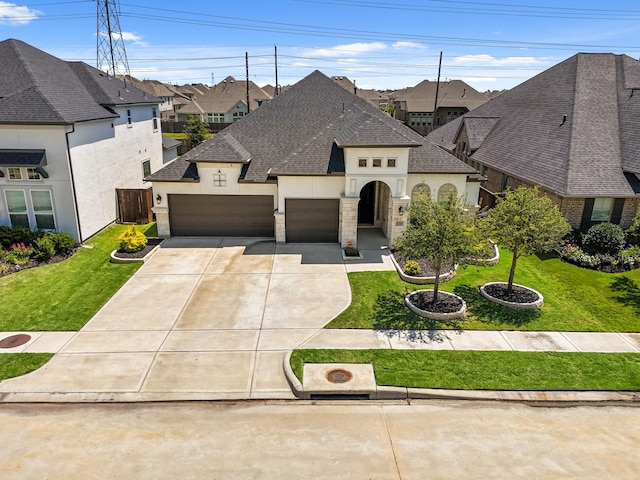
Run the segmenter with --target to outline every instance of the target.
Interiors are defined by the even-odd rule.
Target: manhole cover
[[[31,336],[26,334],[16,334],[18,335],[13,335],[0,340],[0,348],[14,348],[23,345],[31,340]]]
[[[353,375],[350,371],[342,369],[334,369],[326,373],[326,377],[329,382],[336,384],[340,384],[348,382],[353,379]]]

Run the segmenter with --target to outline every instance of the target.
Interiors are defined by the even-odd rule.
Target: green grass
[[[177,133],[163,132],[162,135],[171,138],[178,140],[183,140],[187,138],[185,133]],[[205,135],[205,139],[208,139],[214,136],[214,134],[210,133],[209,133]]]
[[[634,353],[532,352],[497,351],[442,351],[420,350],[294,350],[291,359],[291,365],[296,375],[302,382],[303,363],[372,363],[378,385],[424,388],[474,390],[559,390],[640,391],[640,354]]]
[[[143,264],[139,263],[119,264],[110,263],[110,252],[117,248],[119,243],[117,237],[129,226],[125,225],[112,225],[90,238],[85,243],[93,249],[81,248],[70,258],[62,262],[30,269],[0,278],[0,296],[3,300],[0,304],[0,331],[72,331],[79,330],[133,274]],[[154,233],[155,223],[138,227],[144,232]]]
[[[49,361],[53,355],[48,353],[14,353],[10,354],[4,354],[0,355],[0,381],[10,378],[21,376],[39,368]]]
[[[403,282],[395,272],[366,272],[348,273],[352,292],[352,304],[326,327],[328,328],[397,329],[444,329],[457,328],[483,330],[531,330],[640,332],[640,269],[622,274],[610,274],[580,268],[552,256],[532,256],[519,259],[514,282],[536,289],[544,296],[545,304],[540,311],[526,311],[506,308],[483,299],[478,292],[479,286],[486,282],[507,280],[512,256],[509,251],[501,250],[501,260],[499,265],[492,267],[469,266],[461,268],[454,279],[440,285],[443,291],[453,292],[463,297],[468,305],[468,313],[464,320],[446,323],[426,320],[413,314],[404,306],[403,298],[408,291],[433,287],[414,285]]]

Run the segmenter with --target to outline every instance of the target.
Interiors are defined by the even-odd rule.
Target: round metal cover
[[[353,376],[352,372],[344,369],[333,369],[326,373],[326,377],[328,381],[335,384],[339,384],[346,383],[352,380]]]
[[[31,336],[26,334],[16,334],[18,335],[13,335],[0,340],[0,348],[14,348],[23,345],[31,340]]]

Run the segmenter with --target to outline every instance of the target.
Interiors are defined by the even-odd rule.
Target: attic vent
[[[565,124],[567,119],[567,114],[564,114],[562,120],[562,121],[560,125],[561,126]]]

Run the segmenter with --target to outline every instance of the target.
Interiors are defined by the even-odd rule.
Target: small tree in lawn
[[[481,223],[481,227],[485,234],[512,252],[513,256],[508,283],[507,293],[511,293],[517,261],[522,256],[527,256],[536,253],[548,251],[562,242],[562,237],[571,231],[571,227],[557,207],[548,197],[539,195],[537,187],[531,189],[524,187],[520,187],[514,191],[510,190],[506,192],[505,197],[497,200],[495,207],[491,209]]]
[[[446,202],[440,203],[434,201],[427,195],[419,195],[411,204],[409,208],[409,222],[407,228],[396,242],[396,249],[403,255],[411,259],[426,258],[435,273],[433,304],[438,301],[439,279],[443,267],[460,262],[464,258],[472,254],[476,241],[474,221],[474,217],[464,210],[464,202],[451,194]]]
[[[190,148],[193,148],[203,142],[206,138],[209,133],[206,123],[201,122],[197,115],[190,115],[185,125],[183,130],[186,136]]]

